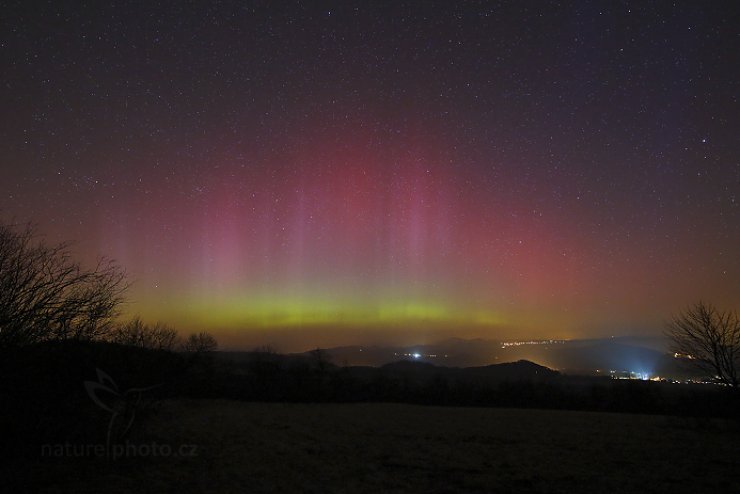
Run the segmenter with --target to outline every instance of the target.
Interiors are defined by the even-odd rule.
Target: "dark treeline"
[[[356,402],[367,401],[398,402],[431,405],[519,407],[602,411],[712,417],[738,417],[738,400],[723,387],[712,385],[694,385],[632,380],[616,380],[606,377],[568,376],[527,361],[468,368],[449,368],[416,361],[402,361],[377,368],[338,366],[328,362],[321,351],[314,351],[304,356],[286,356],[264,351],[231,356],[221,355],[213,374],[214,381],[203,396],[262,401],[315,402]]]

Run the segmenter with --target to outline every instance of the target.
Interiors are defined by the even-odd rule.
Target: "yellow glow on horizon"
[[[368,301],[340,300],[327,297],[271,297],[238,296],[227,298],[209,298],[185,297],[173,302],[166,308],[136,304],[145,319],[155,315],[179,325],[238,330],[292,328],[317,326],[376,327],[393,327],[405,325],[451,325],[492,327],[504,324],[508,321],[502,314],[494,311],[474,310],[454,307],[439,303],[423,301]]]

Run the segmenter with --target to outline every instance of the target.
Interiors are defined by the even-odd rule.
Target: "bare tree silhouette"
[[[320,374],[324,374],[331,364],[331,357],[326,350],[317,347],[315,350],[310,351],[311,360]]]
[[[672,341],[672,350],[686,358],[697,367],[716,376],[721,382],[731,387],[736,391],[740,390],[740,383],[738,373],[740,366],[740,321],[736,312],[727,311],[723,312],[717,310],[713,305],[699,302],[673,318],[667,325],[666,334]]]
[[[189,353],[199,354],[208,353],[214,351],[218,348],[218,344],[215,338],[207,332],[201,332],[196,334],[191,334],[184,343],[183,350]]]
[[[114,327],[111,332],[108,339],[112,342],[129,346],[133,346],[148,349],[174,351],[181,345],[180,339],[176,330],[162,323],[156,323],[152,326],[144,323],[138,316],[123,324]]]
[[[41,341],[71,339],[89,340],[101,337],[111,329],[127,286],[123,270],[114,261],[102,260],[92,269],[85,269],[71,257],[67,244],[49,245],[39,238],[32,226],[0,225],[0,348],[26,345]]]

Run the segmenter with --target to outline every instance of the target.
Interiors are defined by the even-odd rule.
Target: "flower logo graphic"
[[[98,381],[85,381],[84,384],[88,394],[94,403],[111,414],[107,429],[106,442],[106,450],[109,456],[111,440],[123,438],[130,430],[136,417],[137,410],[141,402],[143,393],[161,386],[161,384],[142,388],[131,388],[121,393],[117,385],[109,375],[100,369],[96,369]]]

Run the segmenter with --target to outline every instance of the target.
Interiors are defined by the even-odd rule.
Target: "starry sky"
[[[5,2],[0,23],[0,217],[4,221],[33,221],[49,241],[73,240],[75,256],[88,265],[101,255],[117,259],[133,281],[125,311],[187,331],[210,330],[227,348],[274,342],[281,351],[348,343],[423,342],[446,336],[497,338],[537,337],[572,338],[624,334],[658,334],[669,316],[701,298],[725,308],[740,308],[740,270],[739,7],[737,2],[379,2],[15,2]]]

